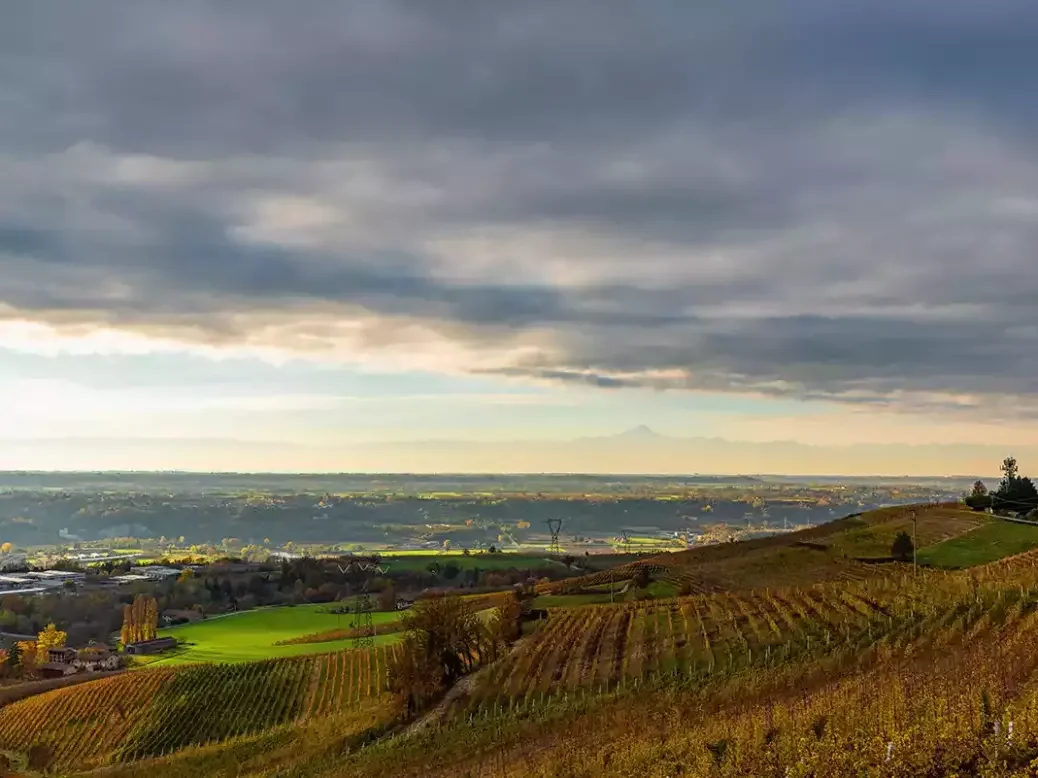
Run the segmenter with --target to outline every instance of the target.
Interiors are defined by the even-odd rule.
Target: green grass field
[[[918,554],[919,563],[949,569],[957,569],[982,564],[1027,551],[1038,547],[1038,527],[996,520],[984,524],[965,534],[920,550]]]
[[[263,608],[159,630],[159,635],[175,637],[182,645],[177,650],[144,660],[148,667],[199,662],[229,663],[317,653],[324,653],[354,647],[354,640],[343,640],[308,644],[277,646],[278,641],[350,625],[351,614],[338,615],[322,612],[328,605],[301,605],[292,607]],[[402,612],[373,612],[372,617],[377,632],[378,626],[398,620]],[[399,633],[375,637],[376,644],[399,640]]]

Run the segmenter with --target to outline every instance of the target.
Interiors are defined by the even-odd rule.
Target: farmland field
[[[353,618],[352,614],[335,615],[325,612],[329,605],[302,605],[298,606],[257,609],[160,630],[158,635],[174,637],[183,644],[175,651],[157,656],[146,664],[150,667],[200,662],[239,662],[326,652],[354,647],[354,640],[344,640],[306,644],[275,645],[279,642],[348,625]],[[400,619],[403,614],[394,611],[371,613],[377,636],[379,625],[387,625]],[[376,644],[390,643],[399,639],[398,633],[375,637]]]

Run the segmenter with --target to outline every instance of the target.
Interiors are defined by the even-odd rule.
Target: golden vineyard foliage
[[[1038,763],[1038,555],[1031,554],[964,573],[924,573],[849,584],[828,584],[809,591],[764,594],[790,603],[783,647],[767,661],[737,658],[756,633],[749,617],[739,618],[744,602],[691,598],[707,625],[709,610],[721,617],[716,634],[736,628],[721,640],[708,625],[698,669],[669,668],[665,659],[681,652],[677,630],[627,642],[620,663],[644,670],[607,688],[577,674],[580,643],[574,642],[589,622],[611,624],[610,607],[584,609],[601,613],[579,616],[571,612],[543,630],[519,655],[531,651],[521,683],[506,682],[507,695],[489,693],[520,670],[490,667],[480,700],[457,708],[451,724],[420,738],[382,743],[363,752],[349,765],[325,764],[307,774],[330,776],[618,776],[641,775],[822,777],[867,776],[1033,776]],[[862,614],[856,628],[840,633],[828,628],[842,591],[848,606]],[[640,609],[622,605],[611,610],[630,614],[626,636],[645,627],[632,626]],[[829,602],[829,609],[808,610],[812,602]],[[705,642],[710,642],[714,662],[711,671]],[[765,625],[752,614],[761,636]],[[555,650],[570,641],[572,651]]]
[[[0,708],[0,749],[25,753],[35,746],[46,752],[48,767],[64,770],[85,769],[111,763],[162,757],[188,747],[243,737],[277,727],[347,712],[357,705],[389,700],[384,692],[386,669],[396,647],[386,646],[364,651],[351,651],[229,665],[192,665],[173,668],[145,669],[40,694]]]

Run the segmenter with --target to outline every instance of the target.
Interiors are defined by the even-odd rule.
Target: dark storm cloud
[[[711,6],[681,2],[468,3],[374,2],[97,2],[86,5],[34,1],[6,12],[0,41],[0,305],[33,319],[193,330],[220,340],[244,337],[240,315],[320,310],[336,315],[415,319],[464,344],[535,332],[543,348],[480,370],[617,389],[634,386],[749,391],[854,402],[897,402],[905,391],[987,396],[1022,395],[1038,390],[1038,148],[1038,108],[1028,82],[1038,67],[1038,5],[1014,2],[760,2]]]

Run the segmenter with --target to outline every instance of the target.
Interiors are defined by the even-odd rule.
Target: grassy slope
[[[836,552],[850,557],[867,558],[888,558],[894,540],[899,533],[906,532],[911,536],[915,530],[920,549],[961,535],[982,526],[992,520],[985,514],[956,508],[919,510],[915,529],[909,515],[901,515],[889,520],[873,520],[869,513],[861,517],[862,526],[843,531],[832,537],[827,545]]]
[[[322,612],[327,605],[307,605],[301,606],[259,609],[159,630],[160,636],[173,636],[185,645],[175,652],[157,656],[148,666],[162,666],[199,662],[237,662],[320,653],[354,647],[352,640],[281,646],[273,645],[279,641],[348,625],[352,617],[349,613],[341,616]],[[401,612],[375,612],[371,615],[376,626],[396,621],[402,616]],[[390,642],[399,639],[399,634],[376,637],[376,643]]]
[[[880,558],[889,555],[891,543],[898,532],[913,527],[909,511],[916,510],[920,548],[965,533],[988,521],[987,517],[955,506],[896,506],[849,517],[801,531],[734,543],[717,544],[643,559],[614,568],[616,580],[629,579],[638,565],[652,565],[657,579],[665,579],[678,587],[682,582],[691,584],[693,592],[742,591],[760,587],[805,586],[824,581],[865,578],[877,573],[875,566],[856,562],[856,558]],[[563,594],[575,587],[588,587],[602,584],[602,573],[541,586],[543,594]]]
[[[953,569],[969,567],[994,561],[1009,556],[1038,548],[1038,527],[997,520],[992,520],[967,533],[921,550],[918,554],[919,561],[932,566]]]

